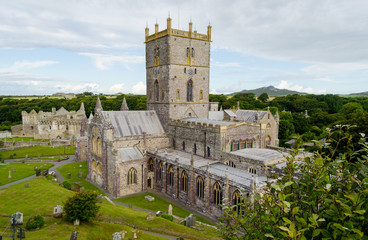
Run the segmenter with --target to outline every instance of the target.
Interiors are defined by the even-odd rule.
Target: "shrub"
[[[96,205],[98,201],[97,197],[97,193],[87,191],[85,192],[80,192],[69,198],[68,198],[64,204],[64,210],[66,217],[67,221],[75,221],[73,220],[78,219],[81,221],[88,221],[96,217],[100,207]]]
[[[168,214],[162,214],[161,217],[170,221],[173,221],[173,216]]]
[[[40,228],[44,225],[44,220],[42,216],[38,215],[32,217],[27,221],[26,226],[26,230],[30,230]]]
[[[71,190],[72,186],[71,183],[70,183],[67,181],[63,181],[63,183],[62,183],[64,187],[65,188]]]

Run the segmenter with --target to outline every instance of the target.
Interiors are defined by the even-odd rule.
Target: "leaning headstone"
[[[146,216],[146,220],[149,221],[156,219],[155,218],[155,216],[151,213],[150,213]]]
[[[191,226],[195,225],[196,221],[196,217],[192,214],[190,214],[189,217],[190,226]]]
[[[29,183],[25,183],[24,187],[27,188],[29,188]]]
[[[11,179],[12,178],[10,169],[9,171],[9,175],[8,178]]]
[[[14,218],[15,220],[15,225],[22,225],[23,223],[23,213],[17,212],[13,214],[10,221],[12,224],[13,220]]]
[[[169,204],[168,210],[168,214],[171,215],[172,215],[172,211],[173,209],[171,204]]]
[[[11,172],[13,172],[14,174],[15,170],[14,167],[13,169],[12,167]]]
[[[156,216],[161,216],[162,214],[162,212],[161,211],[157,211],[156,214]]]
[[[113,236],[112,240],[122,240],[122,233],[120,232],[116,232],[111,235]]]
[[[67,178],[70,179],[71,177],[71,173],[67,173]]]
[[[73,221],[73,225],[78,226],[80,225],[80,220],[78,219],[76,219]]]
[[[82,171],[79,171],[78,173],[78,177],[81,178],[82,178]]]
[[[78,236],[78,231],[73,231],[71,235],[70,240],[77,240]]]
[[[58,206],[54,207],[53,217],[55,218],[59,218],[62,217],[63,213],[63,207],[60,205],[56,205]]]
[[[17,237],[21,239],[25,238],[25,229],[21,228],[18,228],[17,231]]]

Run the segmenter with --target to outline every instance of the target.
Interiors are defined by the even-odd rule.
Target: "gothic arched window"
[[[158,103],[159,99],[159,85],[157,79],[154,83],[154,97],[155,101],[157,101]]]
[[[159,164],[158,175],[158,179],[161,180],[162,178],[162,174],[163,166],[161,161]]]
[[[187,100],[188,102],[192,102],[193,100],[193,82],[191,78],[187,83]]]
[[[200,177],[197,177],[196,184],[196,188],[197,186],[196,190],[197,190],[196,192],[198,197],[202,199],[204,198],[204,182],[202,178],[203,177],[198,176]]]
[[[174,173],[173,168],[171,165],[168,170],[168,174],[169,180],[168,178],[169,182],[168,180],[169,185],[173,186],[174,182]]]
[[[130,170],[128,172],[128,185],[135,184],[137,184],[137,173],[136,169],[132,168],[130,168]]]
[[[222,205],[222,190],[220,185],[216,182],[214,185],[213,189],[214,193],[214,204],[218,206],[221,205]]]
[[[239,214],[241,211],[241,205],[240,207],[241,199],[240,193],[237,189],[233,194],[232,198],[233,202],[233,211],[237,212]]]
[[[181,176],[181,190],[185,192],[189,191],[188,190],[188,176],[185,170],[183,170]]]
[[[148,162],[148,171],[150,171],[150,172],[154,170],[153,160],[151,157]]]

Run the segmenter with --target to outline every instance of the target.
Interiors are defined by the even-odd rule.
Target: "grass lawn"
[[[74,146],[70,146],[66,147],[64,146],[52,148],[51,146],[36,146],[32,147],[28,147],[14,150],[11,150],[0,152],[0,160],[5,159],[10,159],[10,155],[12,155],[17,154],[12,158],[25,158],[26,154],[29,157],[35,157],[42,156],[42,153],[44,157],[45,156],[64,155],[71,155],[75,154],[75,148]]]
[[[123,198],[118,199],[114,199],[114,201],[132,205],[141,208],[157,212],[158,211],[166,212],[167,214],[169,204],[171,204],[173,208],[173,215],[184,218],[191,214],[190,212],[183,209],[163,199],[162,199],[151,193],[143,193],[145,194],[141,194]],[[147,201],[144,197],[147,195],[154,196],[155,200],[151,202]],[[198,216],[195,216],[197,220],[205,223],[212,224],[212,223]]]
[[[3,163],[5,164],[0,164],[0,186],[28,177],[35,174],[34,167],[36,166],[39,168],[49,168],[53,166],[53,164],[49,163]],[[13,167],[15,170],[15,172],[11,172],[11,177],[13,178],[8,179],[9,173]]]
[[[70,163],[63,166],[57,168],[57,169],[64,178],[71,183],[76,182],[80,182],[79,185],[83,187],[87,190],[92,190],[98,192],[98,194],[101,194],[106,195],[104,192],[94,185],[87,181],[85,179],[88,173],[88,169],[87,162],[77,162],[73,163]],[[78,172],[82,170],[82,178],[78,178]],[[70,179],[66,178],[68,173],[71,173],[71,177]],[[80,168],[80,165],[82,165],[82,168]]]
[[[50,142],[50,139],[35,139],[32,137],[14,137],[12,138],[5,138],[7,142],[8,141],[13,141],[13,140],[17,142],[19,142],[23,140],[25,142],[30,142],[32,139],[32,142]]]
[[[202,231],[195,230],[159,217],[155,217],[154,220],[148,221],[146,219],[147,213],[124,207],[118,205],[114,206],[104,200],[102,204],[97,204],[101,207],[99,217],[90,223],[83,223],[79,226],[75,226],[61,219],[53,219],[51,216],[53,209],[56,205],[63,205],[64,201],[75,193],[59,186],[58,184],[48,180],[44,177],[38,177],[27,181],[30,188],[24,188],[24,183],[17,184],[4,189],[0,190],[1,202],[7,204],[0,204],[0,215],[10,215],[18,211],[24,213],[24,223],[26,223],[31,216],[39,214],[44,216],[46,222],[44,227],[39,230],[26,232],[26,239],[44,239],[52,237],[52,239],[69,239],[72,231],[75,230],[79,232],[78,236],[78,240],[87,239],[111,239],[114,232],[123,230],[128,231],[127,237],[131,237],[132,228],[138,229],[140,232],[147,231],[176,236],[181,236],[187,239],[220,239],[220,235],[212,229],[206,229]],[[151,235],[142,233],[140,239],[163,239]],[[1,216],[0,221],[0,226],[4,226],[8,224],[9,219]]]

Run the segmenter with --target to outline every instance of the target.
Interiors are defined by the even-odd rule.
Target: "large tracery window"
[[[185,170],[183,170],[181,176],[181,190],[185,192],[189,191],[188,190],[188,176]]]
[[[132,168],[130,168],[130,170],[128,172],[128,185],[135,184],[137,183],[137,173],[136,169]]]
[[[214,190],[214,201],[215,205],[219,206],[222,205],[222,190],[220,184],[216,182],[214,185],[213,192]]]
[[[155,101],[157,101],[158,103],[159,99],[159,85],[157,79],[154,83],[154,97]]]
[[[192,102],[193,100],[193,82],[191,78],[187,83],[187,100],[188,102]]]
[[[198,197],[202,199],[204,198],[204,182],[202,178],[203,177],[198,176],[200,177],[197,177],[196,184],[196,188],[197,192],[196,192]]]
[[[233,211],[238,212],[236,213],[240,214],[242,209],[241,208],[240,203],[241,205],[241,198],[240,193],[237,189],[233,194],[232,198],[233,202]]]

